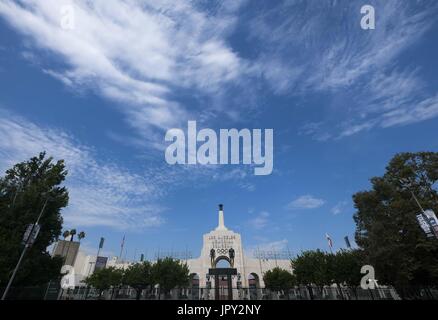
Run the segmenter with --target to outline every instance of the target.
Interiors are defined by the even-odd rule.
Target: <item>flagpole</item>
[[[329,250],[330,248],[330,253],[333,254],[332,248],[333,244],[331,237],[327,234],[329,233],[326,233],[326,238],[328,242]]]
[[[124,235],[122,240],[120,253],[119,255],[119,259],[122,260],[123,248],[124,248],[125,240],[125,235]]]

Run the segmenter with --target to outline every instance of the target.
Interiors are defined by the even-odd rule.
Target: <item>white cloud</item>
[[[171,188],[176,188],[182,185],[192,184],[201,188],[212,181],[234,181],[236,186],[248,191],[253,191],[256,186],[244,180],[248,175],[244,169],[215,166],[175,166],[157,163],[151,160],[151,165],[137,173],[127,169],[112,161],[107,161],[103,155],[99,155],[95,150],[79,142],[72,136],[61,130],[41,127],[24,119],[19,118],[0,109],[0,173],[4,171],[16,163],[26,160],[42,151],[46,150],[48,155],[58,159],[64,159],[69,172],[66,183],[70,196],[70,203],[63,213],[64,221],[73,227],[88,226],[106,226],[118,229],[151,227],[158,226],[164,223],[163,212],[168,209],[159,203]]]
[[[246,180],[254,176],[250,170],[253,170],[252,166],[247,167],[243,166],[231,166],[231,167],[215,165],[216,166],[209,166],[211,176],[213,180],[218,181],[235,181],[236,185],[240,188],[249,192],[255,191],[256,185]]]
[[[410,124],[428,120],[438,116],[438,94],[432,96],[427,93],[426,84],[419,78],[417,70],[400,72],[396,70],[389,73],[383,74],[379,73],[374,75],[373,79],[369,83],[368,87],[365,93],[359,97],[359,102],[355,110],[359,116],[353,122],[349,121],[342,124],[342,131],[339,137],[349,136],[365,130],[369,130],[376,127],[385,128]]]
[[[425,5],[418,9],[410,3],[391,0],[376,4],[376,11],[378,15],[378,24],[376,30],[365,32],[359,28],[360,15],[358,1],[352,1],[348,3],[320,3],[294,1],[286,2],[271,10],[265,10],[253,17],[250,22],[252,37],[269,44],[259,57],[260,61],[259,68],[276,89],[287,90],[317,89],[322,90],[348,87],[365,74],[376,71],[388,65],[405,49],[421,37],[434,24],[433,11],[437,9],[437,4]]]
[[[258,253],[263,254],[262,255],[266,253],[273,253],[271,254],[277,253],[279,259],[283,257],[280,257],[280,252],[287,250],[288,244],[288,240],[286,239],[281,239],[283,240],[279,240],[267,242],[263,242],[257,245],[254,245],[249,247],[245,250],[247,255],[251,257],[256,257]]]
[[[70,196],[70,203],[63,213],[65,223],[73,227],[88,226],[106,226],[119,229],[152,227],[161,225],[164,221],[161,215],[164,209],[155,202],[163,193],[160,181],[151,174],[139,175],[123,168],[114,163],[97,160],[92,149],[78,142],[71,136],[60,130],[41,128],[30,122],[9,115],[2,112],[0,120],[0,153],[1,157],[0,168],[2,172],[16,163],[26,160],[46,149],[48,156],[53,155],[56,159],[64,159],[69,172],[66,182]]]
[[[290,202],[286,207],[286,208],[291,210],[300,209],[315,209],[320,207],[324,205],[325,204],[325,200],[317,198],[311,195],[303,195]]]
[[[330,211],[333,215],[337,215],[343,213],[348,207],[348,202],[346,201],[341,201],[336,204],[336,205],[332,207]]]
[[[359,1],[341,2],[326,2],[286,1],[273,8],[265,8],[250,19],[249,30],[254,41],[261,41],[265,48],[258,57],[253,70],[263,76],[275,92],[281,94],[307,95],[313,93],[329,94],[335,97],[329,111],[337,113],[325,120],[304,125],[298,133],[308,135],[319,141],[348,136],[377,127],[383,128],[423,121],[438,116],[436,89],[426,90],[420,76],[420,71],[411,67],[408,61],[399,61],[401,54],[411,47],[434,25],[438,11],[438,4],[433,1],[420,2],[388,0],[376,3],[377,27],[371,32],[362,30],[359,26],[361,5]],[[395,65],[400,66],[399,70],[394,70]]]
[[[240,1],[227,1],[217,7],[217,13],[201,11],[194,1],[176,1],[98,0],[90,2],[85,0],[72,1],[44,0],[15,1],[5,0],[0,2],[0,14],[17,30],[28,37],[30,43],[41,50],[39,55],[43,71],[73,88],[92,90],[109,99],[121,102],[120,110],[124,113],[129,123],[145,137],[150,137],[151,127],[161,129],[173,127],[187,118],[191,111],[173,100],[172,93],[176,88],[191,88],[214,93],[225,83],[239,77],[244,64],[225,42],[225,36],[235,21],[234,14],[238,8]],[[61,8],[67,4],[74,8],[74,29],[70,30],[61,28],[62,13]],[[43,62],[47,51],[55,55],[61,63]]]
[[[249,225],[251,225],[254,229],[259,230],[264,228],[268,225],[269,221],[269,216],[270,216],[269,212],[264,211],[249,221]]]
[[[403,107],[405,108],[395,109],[383,114],[381,124],[382,127],[388,127],[413,123],[419,122],[433,118],[438,117],[438,94],[434,96],[427,98],[421,101],[416,104],[410,104]]]

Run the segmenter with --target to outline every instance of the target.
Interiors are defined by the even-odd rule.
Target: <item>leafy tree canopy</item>
[[[164,290],[165,293],[169,292],[172,288],[178,287],[187,286],[190,278],[189,274],[189,270],[187,265],[182,263],[178,260],[170,258],[165,258],[163,259],[158,259],[153,265],[151,269],[151,273],[154,283],[159,284],[160,288]]]
[[[266,288],[273,290],[284,290],[292,287],[296,284],[296,280],[295,276],[288,271],[277,267],[273,269],[266,272],[263,277],[264,282]]]
[[[327,254],[319,250],[313,251],[305,251],[300,254],[294,259],[292,260],[292,264],[294,269],[294,273],[296,276],[299,283],[305,285],[315,285],[322,286],[332,282],[333,275],[328,262]]]
[[[304,251],[291,261],[294,269],[294,274],[298,283],[304,285],[315,285],[320,286],[336,284],[341,285],[345,284],[352,286],[358,286],[363,275],[359,272],[364,264],[363,252],[359,250],[341,250],[335,253],[328,253],[318,250],[313,251]]]
[[[353,198],[357,210],[354,216],[356,224],[356,242],[364,250],[369,264],[373,265],[376,271],[376,277],[381,284],[390,284],[400,287],[408,285],[429,285],[438,284],[438,240],[427,238],[417,222],[416,217],[420,210],[411,193],[415,194],[423,208],[438,211],[438,195],[435,187],[438,179],[438,153],[426,152],[417,153],[399,153],[389,163],[383,176],[371,178],[371,190],[356,193]]]
[[[120,285],[122,283],[123,271],[122,269],[118,269],[114,267],[109,267],[101,269],[95,271],[88,277],[84,281],[87,285],[91,286],[100,291],[100,294],[104,290]]]
[[[27,285],[33,285],[45,283],[59,274],[62,263],[62,258],[52,258],[46,250],[60,235],[62,227],[61,209],[68,205],[68,191],[62,184],[67,174],[63,160],[55,161],[41,152],[38,156],[17,164],[7,171],[5,176],[0,178],[0,287],[6,284],[23,248],[21,242],[27,225],[35,222],[46,200],[48,201],[40,221],[41,229],[37,239],[27,254],[14,281],[14,286]]]
[[[139,299],[140,294],[142,290],[153,284],[151,272],[152,266],[150,262],[146,261],[140,263],[136,263],[130,266],[125,270],[123,278],[123,284],[127,285],[133,288],[137,291],[137,299]]]

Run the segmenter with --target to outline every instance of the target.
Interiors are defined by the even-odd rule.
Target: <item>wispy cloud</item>
[[[364,75],[386,66],[405,49],[419,39],[434,23],[434,12],[438,7],[433,1],[425,2],[420,6],[407,2],[391,0],[375,3],[378,19],[377,29],[369,33],[359,27],[361,2],[355,1],[333,1],[316,3],[312,1],[284,1],[279,5],[256,13],[249,24],[251,36],[271,45],[259,55],[261,72],[276,86],[280,80],[280,88],[292,90],[313,89],[323,90],[348,87]]]
[[[252,257],[256,257],[258,252],[259,253],[267,253],[271,252],[272,253],[276,252],[279,253],[286,250],[288,246],[288,240],[286,239],[281,239],[283,240],[278,240],[266,242],[259,243],[258,245],[254,245],[249,247],[245,250],[247,255]],[[281,258],[280,255],[279,258]]]
[[[348,202],[346,201],[341,201],[336,204],[336,205],[331,208],[330,212],[334,215],[338,215],[344,212],[348,207]]]
[[[270,216],[269,212],[264,211],[262,212],[261,212],[255,217],[249,221],[249,225],[253,227],[254,229],[259,230],[264,228],[268,225]]]
[[[15,163],[23,161],[43,151],[57,159],[64,159],[69,173],[66,183],[70,193],[70,203],[63,215],[66,223],[73,226],[105,226],[119,229],[153,227],[162,225],[165,221],[163,214],[168,208],[161,204],[163,197],[173,188],[177,188],[188,183],[196,182],[196,186],[201,187],[206,183],[213,181],[226,181],[248,191],[253,191],[255,186],[246,180],[248,173],[243,169],[233,167],[205,166],[174,166],[152,161],[148,167],[136,173],[110,160],[106,160],[104,155],[100,154],[92,148],[79,142],[71,135],[60,129],[42,127],[5,111],[0,110],[0,171],[4,171]]]
[[[265,4],[255,8],[245,1],[224,1],[210,8],[197,1],[103,1],[70,0],[22,1],[3,0],[0,4],[0,16],[30,40],[26,42],[33,61],[40,59],[39,67],[46,73],[74,89],[93,91],[112,101],[116,101],[129,124],[142,136],[141,142],[159,148],[163,129],[179,126],[190,117],[215,118],[219,109],[231,119],[238,119],[240,110],[224,110],[231,99],[228,91],[231,84],[240,84],[237,96],[253,87],[262,78],[276,94],[308,95],[316,92],[348,97],[348,99],[336,98],[331,104],[336,115],[312,123],[322,123],[311,130],[305,126],[299,131],[319,141],[345,137],[377,127],[384,128],[426,120],[437,116],[437,91],[424,90],[420,70],[409,65],[393,70],[402,53],[414,45],[433,26],[438,10],[437,1],[427,0],[420,2],[390,0],[370,2],[375,6],[378,19],[376,31],[364,31],[359,26],[361,1],[283,1],[273,6]],[[250,57],[243,58],[227,40],[233,32],[241,32],[254,49]],[[211,106],[186,105],[178,96],[189,89],[191,96],[206,94],[211,97]],[[69,4],[75,9],[75,28],[67,31],[61,28],[61,6]],[[238,10],[244,3],[251,7],[246,15]],[[237,24],[239,18],[246,19],[244,24]],[[253,104],[246,99],[245,104]]]
[[[330,116],[306,123],[298,132],[302,135],[309,135],[315,140],[322,141],[350,136],[375,127],[384,128],[427,120],[437,116],[437,88],[427,88],[421,79],[421,70],[407,63],[398,63],[401,56],[408,48],[412,48],[435,23],[438,12],[438,4],[434,1],[417,2],[389,0],[390,1],[370,1],[376,10],[377,25],[375,30],[365,31],[360,28],[360,9],[363,3],[359,1],[284,1],[279,4],[257,12],[251,17],[248,30],[252,40],[256,39],[265,44],[256,59],[253,70],[261,75],[277,94],[304,95],[318,93],[336,97],[329,104],[330,112],[324,112]]]
[[[411,71],[407,70],[401,71],[394,70],[384,73],[376,73],[362,93],[358,95],[356,107],[352,110],[358,114],[358,116],[341,124],[342,130],[339,137],[349,136],[365,130],[369,130],[376,127],[385,128],[410,124],[427,120],[438,116],[438,94],[431,95],[426,83],[420,79],[418,70]]]
[[[302,195],[291,202],[285,207],[290,210],[301,209],[315,209],[320,207],[324,205],[325,204],[325,200],[317,198],[311,195]]]
[[[0,1],[0,14],[16,29],[27,36],[33,46],[40,49],[39,57],[43,71],[73,88],[92,90],[109,99],[123,104],[120,108],[129,123],[145,137],[153,139],[150,127],[161,129],[172,127],[189,117],[191,110],[173,99],[174,91],[188,88],[204,92],[216,92],[222,85],[239,77],[244,64],[234,51],[225,43],[225,36],[235,20],[234,15],[239,6],[240,1],[227,1],[217,6],[215,11],[203,11],[197,3],[190,1],[125,1],[117,0],[111,1],[99,0],[91,2],[86,0],[70,1],[45,0],[15,1]],[[74,10],[74,28],[70,30],[61,28],[62,8],[69,4]],[[48,61],[44,59],[47,52],[61,59]]]
[[[57,159],[65,159],[69,173],[66,183],[69,190],[70,202],[63,215],[65,222],[72,226],[105,226],[122,229],[131,228],[141,228],[161,225],[164,221],[161,213],[166,209],[157,204],[157,200],[163,193],[160,182],[152,175],[140,175],[132,172],[114,163],[96,159],[94,150],[82,144],[66,133],[61,130],[43,128],[25,120],[2,112],[0,120],[0,153],[1,157],[0,166],[2,172],[17,162],[24,161],[44,150]]]
[[[250,171],[253,170],[252,166],[248,167],[238,166],[233,166],[229,168],[221,167],[216,165],[214,166],[209,166],[211,176],[213,180],[218,181],[232,181],[241,189],[251,192],[255,191],[256,185],[247,180],[252,178],[254,174]]]

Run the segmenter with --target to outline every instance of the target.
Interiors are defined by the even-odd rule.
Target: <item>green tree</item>
[[[363,276],[360,272],[361,267],[365,264],[364,255],[363,251],[359,250],[341,250],[335,253],[327,253],[319,250],[313,251],[304,251],[291,261],[294,269],[294,274],[298,283],[307,286],[310,295],[313,300],[313,292],[310,287],[315,285],[319,288],[321,293],[324,286],[328,285],[336,284],[338,288],[341,298],[344,298],[341,288],[342,285],[352,286],[357,296],[356,288],[360,283],[361,277]]]
[[[75,236],[77,232],[76,229],[71,229],[69,233],[70,237],[71,235],[70,241],[72,242],[74,240],[74,236]]]
[[[82,232],[79,232],[78,237],[79,242],[84,238],[85,238],[86,235],[84,231],[80,231]]]
[[[265,287],[273,291],[284,291],[290,289],[296,285],[296,279],[294,275],[288,271],[277,267],[264,273],[263,279],[265,284]]]
[[[308,289],[311,299],[313,299],[312,285],[316,285],[320,290],[321,294],[324,285],[328,285],[332,283],[334,275],[333,274],[333,265],[329,263],[329,255],[319,249],[314,251],[304,251],[292,260],[292,263],[298,283],[305,285]]]
[[[374,266],[377,278],[381,284],[393,284],[403,296],[403,288],[408,285],[438,285],[438,240],[427,238],[417,222],[416,217],[420,210],[413,198],[411,192],[415,194],[424,209],[438,210],[438,196],[434,187],[438,177],[438,153],[426,152],[419,153],[405,153],[397,154],[389,163],[383,176],[371,178],[372,190],[355,193],[353,198],[357,211],[354,216],[356,224],[356,242],[364,250],[368,263]]]
[[[352,288],[357,299],[357,288],[363,275],[360,273],[361,267],[365,264],[362,250],[341,250],[333,254],[329,254],[329,263],[331,264],[330,268],[332,268],[332,278],[333,282],[337,285],[341,297],[344,298],[343,293],[342,295],[341,285],[346,285]]]
[[[89,276],[83,281],[88,285],[98,290],[99,294],[99,298],[101,298],[103,291],[121,285],[123,276],[123,270],[113,267],[103,268],[104,269],[95,270],[92,275]]]
[[[123,284],[131,287],[136,290],[136,299],[139,300],[141,295],[141,291],[145,289],[153,284],[151,273],[151,269],[152,267],[149,261],[143,261],[145,262],[132,264],[125,270],[123,280]]]
[[[189,270],[186,264],[184,264],[177,260],[168,257],[163,259],[159,259],[152,265],[151,272],[152,278],[154,283],[159,285],[159,299],[161,295],[161,289],[164,293],[166,296],[173,288],[177,287],[188,286],[190,277],[189,274]]]
[[[327,279],[331,278],[331,274],[328,273],[327,257],[326,253],[318,249],[314,251],[304,251],[291,261],[292,262],[297,279],[300,283],[305,285],[312,284],[316,285],[321,286],[328,284],[329,280]]]
[[[27,225],[35,222],[46,200],[48,201],[40,221],[41,228],[37,239],[26,255],[16,276],[13,286],[32,285],[43,284],[59,275],[63,259],[58,257],[52,258],[47,251],[47,247],[53,243],[61,234],[62,224],[61,209],[68,205],[68,192],[66,188],[61,186],[67,174],[63,160],[55,161],[50,157],[46,157],[45,152],[27,161],[16,164],[10,169],[6,171],[6,175],[0,178],[0,287],[5,286],[18,260],[23,248],[21,241]]]
[[[335,253],[334,268],[334,282],[338,284],[346,284],[347,286],[356,287],[360,284],[360,281],[363,275],[360,272],[362,266],[366,264],[365,262],[364,251],[357,249],[353,250],[341,250]]]

